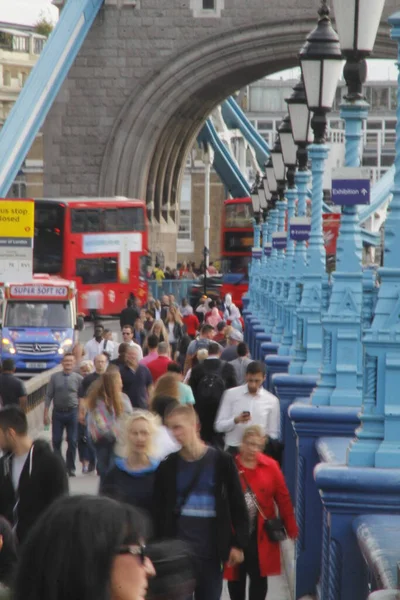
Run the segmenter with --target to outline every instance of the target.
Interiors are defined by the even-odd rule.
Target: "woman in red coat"
[[[228,587],[231,600],[245,600],[247,574],[250,579],[249,600],[265,600],[267,592],[267,576],[279,575],[281,571],[279,543],[270,541],[264,529],[264,520],[252,498],[252,493],[247,489],[250,487],[256,498],[260,507],[266,518],[276,518],[276,505],[289,537],[296,538],[298,531],[288,490],[285,483],[283,475],[277,462],[271,458],[261,453],[266,443],[262,429],[258,426],[250,426],[245,430],[239,454],[235,457],[250,517],[250,542],[244,554],[244,562],[236,567],[226,567],[224,575],[228,582]]]

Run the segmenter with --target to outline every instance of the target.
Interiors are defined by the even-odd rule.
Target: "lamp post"
[[[285,167],[279,135],[277,135],[274,145],[271,151],[271,156],[274,174],[277,185],[278,200],[276,204],[278,212],[278,230],[272,235],[272,246],[276,248],[277,252],[277,257],[274,266],[274,271],[272,274],[272,284],[271,309],[269,323],[269,327],[272,334],[272,342],[279,342],[283,331],[283,324],[281,324],[281,311],[283,299],[282,296],[285,259],[286,237],[284,232],[285,226],[285,215],[287,202],[285,196],[286,181],[285,178]]]
[[[363,276],[361,264],[362,252],[362,244],[358,219],[357,205],[343,204],[342,209],[340,231],[337,243],[336,270],[332,275],[332,289],[329,308],[322,321],[323,327],[323,353],[325,358],[321,372],[321,378],[312,398],[313,404],[321,405],[326,404],[335,405],[360,406],[362,401],[363,356],[361,337],[361,320],[363,289]],[[367,119],[368,105],[362,93],[362,86],[366,79],[367,71],[365,57],[371,55],[383,8],[384,0],[368,3],[363,0],[335,0],[334,4],[336,20],[343,56],[347,59],[344,69],[344,77],[346,81],[348,92],[341,107],[341,114],[345,124],[345,167],[360,167],[361,150],[360,146],[363,120]],[[347,357],[345,370],[340,363],[340,357],[345,353]]]
[[[274,323],[273,310],[273,301],[274,285],[273,272],[277,257],[277,250],[272,245],[272,237],[278,228],[278,211],[276,207],[278,199],[278,185],[275,174],[271,155],[265,166],[265,172],[269,189],[271,194],[269,215],[268,244],[271,244],[271,249],[270,260],[268,260],[267,268],[266,287],[266,313],[267,317],[266,328],[267,333],[271,330]]]
[[[283,355],[288,355],[292,344],[293,336],[293,315],[295,307],[296,289],[296,277],[292,277],[295,264],[294,258],[295,254],[295,242],[290,233],[290,225],[295,213],[296,208],[297,188],[295,184],[295,178],[297,159],[297,147],[294,141],[292,127],[289,114],[287,114],[278,129],[278,133],[280,138],[284,163],[287,168],[287,178],[288,188],[286,193],[287,199],[287,242],[285,266],[286,277],[283,286],[282,327],[282,335],[281,344],[279,348],[278,354]]]
[[[312,142],[311,115],[307,105],[303,80],[302,77],[294,87],[291,97],[286,99],[291,123],[293,140],[297,146],[297,158],[298,168],[295,174],[295,183],[297,190],[297,216],[298,230],[292,272],[289,285],[288,310],[289,327],[285,327],[285,334],[280,350],[280,354],[289,354],[294,357],[291,373],[300,373],[304,358],[303,340],[297,338],[297,310],[301,296],[302,279],[307,265],[307,243],[310,226],[306,216],[307,210],[307,196],[308,184],[311,174],[308,168],[308,156],[307,147]]]
[[[303,337],[303,344],[306,354],[306,360],[300,369],[303,374],[314,374],[318,372],[322,356],[321,306],[322,296],[322,278],[325,272],[325,253],[322,226],[323,176],[329,149],[326,143],[327,113],[331,110],[342,65],[342,59],[338,36],[333,29],[329,15],[330,11],[325,0],[318,11],[319,19],[316,27],[309,35],[299,54],[308,108],[313,112],[311,123],[314,139],[308,151],[312,162],[312,202],[311,225],[308,253],[308,268],[303,278],[304,282],[301,302],[298,312],[298,331]]]
[[[259,286],[259,274],[260,258],[259,254],[261,249],[260,247],[261,235],[260,210],[260,199],[258,191],[260,178],[257,172],[256,179],[251,190],[251,197],[253,212],[253,229],[254,233],[252,253],[251,270],[251,280],[249,283],[249,288],[252,292],[250,301],[252,310],[252,312],[259,310],[259,297],[260,293]]]

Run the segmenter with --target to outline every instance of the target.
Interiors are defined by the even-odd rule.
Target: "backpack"
[[[200,402],[203,406],[207,404],[210,408],[214,406],[217,411],[222,396],[226,389],[226,385],[222,375],[223,363],[217,371],[206,372],[198,384],[196,392],[196,402]]]

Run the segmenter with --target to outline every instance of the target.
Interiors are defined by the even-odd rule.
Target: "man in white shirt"
[[[133,341],[134,333],[133,327],[130,325],[124,325],[122,329],[122,332],[123,342],[129,344],[129,346],[134,347],[137,349],[138,355],[138,360],[140,361],[143,357],[143,353],[142,349],[140,345]]]
[[[112,355],[114,350],[114,344],[110,340],[104,339],[104,326],[100,323],[96,323],[94,331],[94,337],[86,343],[85,348],[85,359],[93,361],[96,356],[103,353],[105,350]]]
[[[259,425],[267,436],[273,439],[278,439],[280,435],[280,406],[278,398],[263,388],[266,372],[264,362],[254,361],[248,365],[246,372],[246,384],[226,391],[223,396],[214,426],[217,432],[225,433],[225,444],[230,454],[236,454],[241,443],[244,430],[251,425]]]

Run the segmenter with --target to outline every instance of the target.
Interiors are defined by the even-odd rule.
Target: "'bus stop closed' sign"
[[[0,201],[0,283],[8,282],[21,283],[32,280],[33,268],[33,249],[34,227],[34,200],[29,200],[8,199]]]

